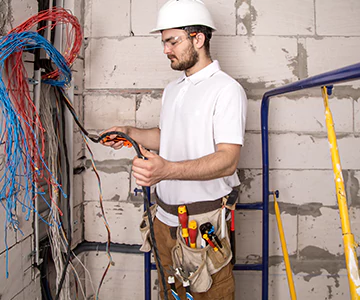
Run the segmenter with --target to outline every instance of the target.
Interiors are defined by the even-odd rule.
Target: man
[[[166,87],[163,94],[159,128],[143,129],[132,127],[114,127],[107,130],[123,132],[142,145],[141,150],[147,161],[134,157],[132,169],[137,184],[141,186],[156,186],[156,192],[159,199],[154,226],[155,235],[162,264],[165,270],[172,264],[171,251],[176,242],[173,229],[179,225],[178,215],[171,208],[181,205],[196,205],[205,212],[217,209],[222,206],[213,207],[208,204],[229,194],[240,183],[236,171],[244,138],[247,101],[243,88],[232,78],[220,70],[219,63],[211,59],[209,42],[215,29],[214,23],[203,2],[199,0],[169,0],[159,11],[157,26],[152,32],[161,32],[164,52],[170,60],[172,69],[183,72],[179,79],[172,82]],[[193,293],[194,299],[234,299],[234,279],[230,262],[218,272],[212,275],[213,284],[206,293]],[[116,149],[121,149],[123,142],[111,142],[103,143]],[[178,293],[184,299],[184,290],[179,282],[176,282]],[[142,148],[159,151],[159,155]]]

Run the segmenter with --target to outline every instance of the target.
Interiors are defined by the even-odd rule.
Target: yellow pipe
[[[280,215],[280,212],[275,193],[273,193],[274,197],[274,201],[275,211],[278,228],[281,243],[284,260],[289,288],[290,295],[292,300],[296,300],[297,299],[293,279],[287,248],[287,245],[286,245],[284,232]]]
[[[327,87],[322,87],[322,93],[324,101],[326,123],[328,134],[328,138],[333,168],[335,184],[341,222],[342,226],[342,230],[344,249],[349,282],[351,299],[354,300],[360,300],[360,281],[357,256],[356,251],[357,246],[354,240],[353,234],[351,232],[346,196],[342,174],[342,170],[338,150],[332,115],[328,103]]]

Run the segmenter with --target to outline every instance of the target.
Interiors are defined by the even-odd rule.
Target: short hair
[[[205,37],[204,45],[205,51],[208,57],[210,57],[210,40],[212,37],[212,32],[213,30],[209,27],[201,25],[191,25],[193,26],[188,26],[181,28],[181,29],[185,30],[188,34],[196,32],[197,33],[203,33]]]

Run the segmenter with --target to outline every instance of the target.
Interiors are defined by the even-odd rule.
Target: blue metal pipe
[[[255,203],[237,203],[236,206],[236,210],[262,210],[263,208],[263,204],[262,202],[259,202]]]
[[[151,257],[150,252],[146,252],[144,255],[144,271],[145,291],[145,300],[151,300]],[[146,187],[147,199],[150,206],[150,195],[151,195],[150,191],[150,187]],[[146,205],[144,202],[144,211],[146,211]]]
[[[268,133],[268,125],[269,99],[270,97],[296,91],[309,88],[323,86],[332,85],[336,83],[353,80],[360,78],[360,63],[358,63],[314,76],[277,88],[271,90],[265,93],[262,100],[261,109],[261,123],[262,145],[263,173],[263,252],[263,260],[262,265],[263,269],[262,280],[262,300],[268,300],[268,274],[269,246],[269,196],[271,193],[269,189],[269,156]]]

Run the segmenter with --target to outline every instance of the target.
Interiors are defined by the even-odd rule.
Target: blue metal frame
[[[269,197],[271,193],[269,190],[269,156],[268,133],[268,117],[270,97],[313,87],[326,86],[345,81],[348,81],[360,78],[360,63],[324,73],[286,85],[282,87],[276,88],[265,93],[262,99],[261,110],[261,123],[262,145],[263,167],[263,248],[263,263],[262,288],[262,300],[268,300],[268,265],[269,251],[268,247],[269,241],[269,232],[268,225],[266,229],[264,224],[268,224],[269,215],[268,210]]]
[[[360,63],[338,69],[311,77],[277,88],[270,90],[263,95],[261,107],[261,124],[262,146],[263,178],[263,185],[262,202],[247,204],[238,203],[235,209],[248,210],[262,210],[263,212],[262,257],[262,264],[236,264],[233,270],[247,270],[262,271],[262,300],[268,300],[268,287],[269,275],[268,271],[269,263],[269,197],[272,193],[269,189],[269,155],[268,132],[268,117],[270,98],[271,97],[308,88],[326,86],[341,82],[360,79]],[[145,253],[145,300],[151,300],[151,278],[150,271],[156,269],[155,264],[151,264],[150,259],[150,253]]]

